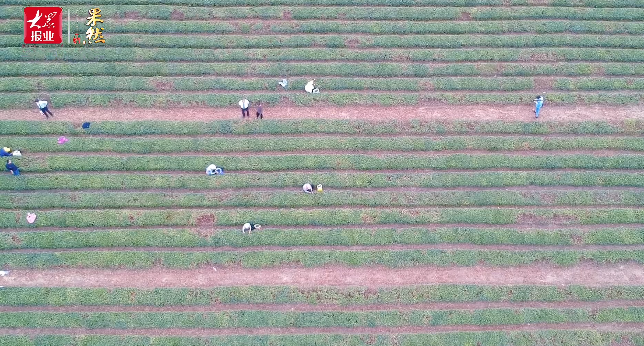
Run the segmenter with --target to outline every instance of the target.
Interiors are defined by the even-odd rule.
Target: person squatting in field
[[[11,148],[7,147],[4,147],[0,149],[0,157],[13,156]]]
[[[43,100],[36,99],[35,102],[39,108],[41,112],[47,119],[51,116],[53,117],[54,115],[48,108],[48,102]]]
[[[19,176],[20,174],[19,168],[10,160],[8,160],[5,166],[7,170],[11,172],[14,176]]]
[[[251,234],[251,231],[257,230],[261,229],[262,226],[251,222],[252,223],[246,223],[244,224],[242,229],[242,233],[244,233],[248,232],[248,234]]]
[[[206,174],[210,176],[213,175],[223,175],[224,173],[223,168],[217,167],[216,165],[212,164],[206,168]]]
[[[543,96],[539,95],[533,100],[535,104],[535,108],[534,112],[535,114],[535,118],[539,118],[540,111],[543,105],[544,100]]]
[[[305,91],[308,93],[319,93],[319,89],[315,87],[316,86],[314,84],[315,80],[310,80],[305,86]]]

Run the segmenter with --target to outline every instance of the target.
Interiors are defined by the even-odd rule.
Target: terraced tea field
[[[82,0],[4,0],[0,6],[0,145],[22,150],[20,177],[0,174],[0,345],[37,346],[375,345],[380,346],[455,345],[545,345],[644,346],[644,37],[644,2],[636,0],[104,0],[97,4]],[[23,47],[23,7],[40,5],[64,7],[64,45],[51,47]],[[67,42],[67,11],[71,16],[71,33],[84,35],[88,8],[101,7],[106,44],[81,47]],[[240,122],[237,103],[242,98],[265,103],[265,119]],[[32,104],[35,96],[51,101],[55,117],[44,122]],[[541,119],[534,120],[531,101],[537,93],[547,96]],[[227,170],[224,176],[205,176],[205,168],[213,163]],[[303,183],[323,184],[323,193],[303,194]],[[303,86],[314,78],[322,93],[306,95]],[[264,225],[250,235],[240,232],[245,221]],[[283,77],[289,80],[288,89],[277,85]],[[34,224],[26,221],[29,213],[37,214]],[[61,135],[70,142],[55,144]]]
[[[635,105],[641,103],[644,89],[644,6],[640,0],[422,0],[418,1],[384,0],[355,1],[343,0],[247,0],[213,1],[175,0],[170,1],[108,0],[96,4],[85,1],[65,0],[55,3],[71,14],[71,33],[84,36],[88,8],[101,5],[106,43],[87,47],[67,43],[67,27],[65,23],[64,47],[23,48],[23,6],[50,5],[47,1],[6,0],[0,9],[0,109],[30,108],[35,94],[50,98],[56,107],[113,106],[161,107],[190,106],[227,107],[236,105],[241,97],[274,105],[371,105],[380,106],[437,104],[529,104],[535,95],[545,93],[548,104],[572,105],[577,104]],[[308,96],[303,90],[305,83],[314,77],[323,93]],[[277,84],[284,77],[290,81],[287,91]]]
[[[0,143],[22,150],[24,157],[15,159],[24,172],[20,177],[0,175],[0,268],[12,271],[0,281],[0,344],[13,345],[470,345],[644,345],[644,172],[644,122],[521,123],[517,122],[373,122],[340,120],[230,122],[96,122],[86,131],[69,122],[4,121],[0,130]],[[206,176],[203,169],[212,162],[227,169],[224,176]],[[302,183],[324,184],[323,193],[302,194]],[[240,233],[243,222],[262,223],[262,229],[250,235]],[[26,214],[37,213],[35,224],[26,223]],[[70,139],[63,145],[54,144],[60,135]]]

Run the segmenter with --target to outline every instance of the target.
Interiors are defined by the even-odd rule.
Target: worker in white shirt
[[[239,105],[241,109],[242,113],[242,118],[247,117],[249,117],[249,102],[247,99],[243,99],[239,101]]]
[[[36,99],[35,101],[40,110],[42,114],[46,116],[46,118],[49,118],[49,116],[54,116],[52,112],[48,109],[48,102],[43,100]]]
[[[242,230],[242,233],[246,233],[251,234],[252,231],[261,229],[262,226],[258,224],[252,223],[254,222],[244,223]]]
[[[305,86],[305,91],[308,93],[319,93],[319,89],[315,87],[316,86],[314,84],[315,80],[310,80]]]

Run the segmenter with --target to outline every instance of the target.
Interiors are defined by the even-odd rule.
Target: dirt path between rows
[[[536,121],[621,121],[627,119],[644,119],[644,105],[619,107],[605,106],[561,106],[549,105],[545,106],[539,119],[534,118],[532,105],[447,105],[438,104],[425,106],[369,107],[365,106],[345,107],[312,107],[264,106],[265,119],[342,119],[365,120],[406,120],[410,119],[427,120],[467,120],[471,121],[494,120],[531,122]],[[68,121],[81,123],[87,121],[109,121],[158,120],[187,121],[204,121],[240,119],[240,110],[235,104],[227,108],[133,108],[119,107],[97,108],[98,107],[52,109],[55,115],[54,121]],[[18,109],[16,110],[0,110],[0,120],[45,120],[37,109]],[[251,117],[252,121],[258,121]]]
[[[352,268],[340,266],[332,266],[317,268],[289,267],[262,269],[224,268],[208,267],[186,270],[174,270],[162,268],[155,268],[144,270],[51,269],[43,270],[12,270],[9,275],[0,278],[0,285],[10,287],[93,287],[116,288],[158,288],[181,287],[206,288],[218,286],[235,286],[256,285],[277,286],[284,285],[308,288],[322,286],[360,286],[374,288],[378,287],[432,284],[522,285],[583,285],[599,287],[625,285],[644,285],[644,266],[632,263],[623,264],[599,265],[585,263],[571,267],[559,267],[542,264],[514,267],[497,268],[484,266],[464,267],[416,267],[408,268],[360,267]]]

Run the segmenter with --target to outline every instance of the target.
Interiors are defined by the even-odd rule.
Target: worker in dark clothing
[[[263,102],[259,101],[256,110],[256,117],[260,119],[263,119],[263,108],[262,103]]]
[[[8,160],[5,166],[7,170],[11,172],[14,176],[19,176],[20,174],[19,168],[10,160]]]

